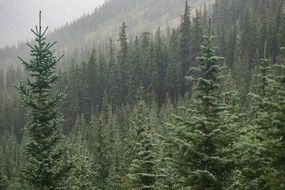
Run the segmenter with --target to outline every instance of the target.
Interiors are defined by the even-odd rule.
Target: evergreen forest
[[[34,39],[28,42],[0,49],[0,190],[285,190],[285,1],[277,0],[109,0],[100,8],[89,14],[50,33],[42,21],[49,16],[39,11],[38,23],[30,23]]]

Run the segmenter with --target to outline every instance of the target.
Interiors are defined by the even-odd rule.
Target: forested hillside
[[[8,67],[7,71],[0,71],[0,189],[36,189],[48,189],[165,190],[247,190],[251,189],[266,190],[285,190],[284,141],[285,115],[285,3],[281,0],[215,0],[213,4],[202,6],[204,1],[190,2],[183,0],[148,0],[142,1],[120,0],[111,0],[99,10],[47,36],[42,28],[34,29],[36,41],[31,43],[30,52],[21,48],[3,50],[0,58],[5,66],[17,51],[25,71],[20,67]],[[55,40],[59,40],[57,44],[51,44]],[[66,52],[65,57],[60,56]]]
[[[92,49],[93,47],[104,46],[104,44],[108,43],[109,38],[114,38],[117,43],[117,31],[122,22],[126,22],[129,27],[128,34],[131,34],[133,39],[138,33],[145,31],[152,32],[161,26],[164,30],[169,26],[175,25],[178,26],[179,22],[179,15],[183,9],[184,0],[166,0],[162,1],[146,0],[142,1],[138,0],[108,0],[102,7],[95,9],[93,13],[85,15],[73,22],[66,24],[48,35],[51,41],[58,41],[59,45],[57,51],[64,52],[66,59],[76,54],[79,60],[87,59],[89,52],[87,54],[85,49]],[[15,58],[17,55],[23,57],[27,58],[28,50],[25,43],[19,41],[18,46],[6,47],[4,49],[0,49],[0,70],[5,70],[11,66],[18,66],[20,62]],[[205,0],[195,0],[190,3],[195,7],[202,8]],[[3,16],[3,22],[10,19]],[[43,4],[49,5],[49,2],[42,1]],[[68,60],[66,66],[70,65]],[[13,32],[20,32],[15,29]],[[5,24],[2,25],[4,28]]]

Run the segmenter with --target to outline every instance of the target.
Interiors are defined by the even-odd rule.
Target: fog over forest
[[[0,45],[16,43],[0,49],[0,190],[285,190],[285,0],[100,0],[0,0]],[[50,26],[48,33],[44,28]]]
[[[38,11],[42,9],[44,20],[43,18],[44,25],[48,25],[50,28],[49,33],[55,28],[63,25],[67,22],[70,22],[81,17],[84,14],[90,13],[97,7],[103,4],[106,0],[84,0],[80,1],[76,0],[0,0],[0,48],[6,45],[17,44],[18,41],[26,40],[32,37],[32,33],[30,32],[31,24],[37,23],[38,15]]]

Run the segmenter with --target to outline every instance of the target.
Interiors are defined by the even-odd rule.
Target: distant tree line
[[[186,1],[184,12],[181,16],[180,28],[168,30],[164,33],[159,29],[153,35],[145,31],[130,41],[127,32],[128,28],[125,22],[121,25],[117,47],[114,39],[109,39],[107,47],[92,49],[88,61],[72,59],[70,68],[66,71],[60,67],[55,75],[55,67],[47,62],[46,68],[31,64],[26,65],[27,73],[11,68],[5,75],[1,71],[0,90],[0,143],[0,189],[115,189],[138,189],[142,190],[155,189],[175,189],[219,190],[226,189],[245,190],[250,189],[271,190],[284,189],[284,154],[285,100],[284,39],[285,25],[284,2],[280,0],[269,1],[257,0],[244,1],[240,0],[216,0],[211,15],[206,7],[203,12],[195,10],[196,14],[191,18],[191,9]],[[56,112],[56,106],[49,103],[56,97],[49,89],[52,84],[58,90],[69,89],[60,110],[64,116],[63,132],[67,138],[63,141],[55,141],[56,146],[49,146],[53,141],[37,141],[39,135],[46,135],[46,139],[53,138],[55,133],[44,133],[35,127],[44,125],[43,130],[49,129],[51,122],[42,123],[46,118],[44,106],[51,105],[48,109]],[[33,69],[46,73],[45,77],[39,77],[20,88],[28,108],[41,110],[43,115],[38,116],[35,112],[25,115],[26,111],[21,106],[16,90],[13,86],[24,79],[36,76]],[[42,167],[50,169],[58,163],[57,169],[46,170],[50,176],[56,176],[58,169],[70,164],[66,172],[61,174],[56,184],[44,181],[50,177],[42,172],[32,173]],[[28,148],[32,146],[39,148],[46,143],[50,154]],[[42,162],[34,162],[35,154],[39,160],[49,158],[53,164],[41,165]],[[55,113],[48,118],[52,121],[59,121],[61,117]],[[33,162],[29,177],[23,172]],[[62,76],[57,83],[51,77]],[[27,123],[27,132],[23,133],[22,128]],[[41,49],[36,47],[32,53],[38,53]],[[55,58],[47,52],[49,60]],[[39,89],[46,94],[37,95]],[[34,99],[42,103],[33,105]],[[36,81],[49,83],[43,88],[46,83],[32,83]]]

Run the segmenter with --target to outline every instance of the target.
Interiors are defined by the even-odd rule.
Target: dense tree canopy
[[[23,61],[25,68],[12,66],[0,72],[0,189],[77,189],[104,189],[109,190],[144,189],[160,189],[175,190],[179,189],[218,190],[228,189],[239,190],[257,189],[264,190],[284,189],[284,117],[284,75],[285,23],[284,2],[280,0],[265,1],[257,0],[215,0],[212,5],[205,4],[203,11],[199,9],[191,9],[189,0],[181,8],[181,16],[175,14],[181,24],[175,28],[155,26],[153,31],[144,31],[131,35],[135,23],[122,22],[116,29],[117,38],[101,39],[99,45],[82,47],[75,44],[83,41],[81,37],[75,39],[69,38],[77,27],[81,33],[92,30],[95,19],[88,16],[72,25],[73,29],[63,28],[67,35],[63,42],[80,48],[58,61],[51,49],[54,45],[47,43],[44,30],[39,27],[34,32],[36,36],[35,46],[31,46],[31,60],[27,62]],[[136,9],[142,5],[132,2],[127,5],[119,1],[125,7]],[[18,87],[25,106],[21,107],[20,97],[14,85]],[[67,89],[64,99],[60,92]],[[145,5],[147,8],[151,0],[147,0]],[[153,13],[153,18],[160,14]],[[104,15],[100,14],[100,18],[105,19]],[[61,99],[63,103],[57,108]]]

